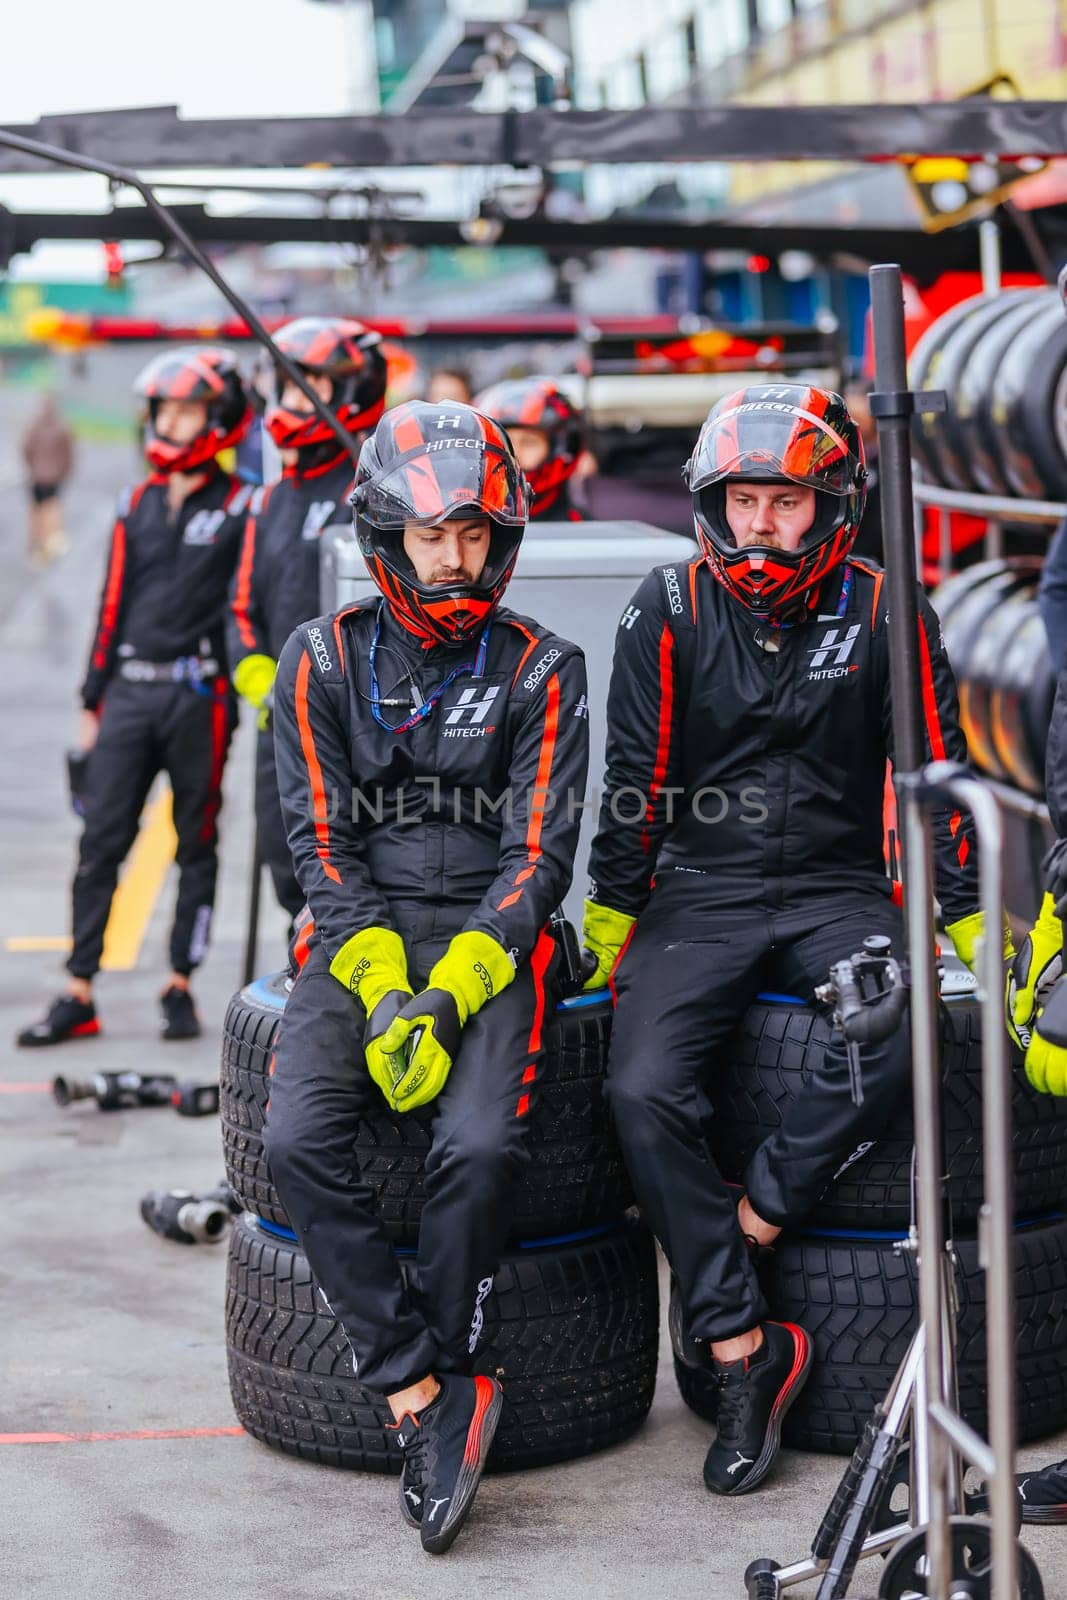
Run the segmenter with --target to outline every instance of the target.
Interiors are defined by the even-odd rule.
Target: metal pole
[[[922,719],[910,449],[911,397],[907,390],[902,281],[899,265],[878,265],[869,270],[877,390],[870,400],[878,431],[881,471],[883,531],[887,573],[894,766],[902,833],[904,904],[912,979],[911,1023],[917,1178],[919,1310],[926,1341],[926,1386],[929,1399],[945,1401],[941,1304],[941,1282],[943,1245],[940,1080],[937,1021],[938,992],[934,951],[933,878],[930,848],[916,785],[925,754]],[[951,1577],[951,1547],[948,1520],[948,1446],[941,1431],[928,1431],[929,1499],[927,1550],[930,1600],[948,1600]]]
[[[980,268],[983,293],[993,295],[1000,293],[1002,285],[1001,272],[1001,237],[999,224],[995,220],[987,219],[979,223],[979,236]]]
[[[984,785],[969,777],[955,777],[951,791],[971,808],[977,827],[981,904],[986,909],[987,929],[980,956],[979,976],[989,1004],[983,1015],[982,1046],[983,1130],[985,1199],[980,1218],[980,1243],[986,1275],[986,1303],[989,1442],[995,1468],[987,1484],[993,1527],[993,1600],[1017,1600],[1018,1556],[1015,1529],[1017,1494],[1014,1478],[1016,1418],[1015,1375],[1014,1259],[1012,1234],[1011,1079],[1005,1028],[985,1024],[988,1013],[998,1016],[1003,983],[1003,956],[1000,929],[1003,893],[1003,831],[998,805]],[[937,783],[938,767],[928,769],[928,780]]]

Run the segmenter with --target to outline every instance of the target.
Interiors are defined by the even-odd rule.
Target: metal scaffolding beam
[[[920,282],[932,281],[945,270],[974,270],[978,259],[978,227],[969,225],[932,236],[915,229],[813,226],[802,223],[774,226],[727,220],[685,222],[662,219],[612,218],[566,221],[537,217],[501,221],[501,232],[492,247],[523,246],[576,254],[603,249],[625,247],[707,251],[740,250],[772,258],[787,250],[805,250],[822,263],[848,258],[858,263],[893,258]],[[460,220],[247,214],[231,216],[213,215],[200,205],[174,205],[170,210],[200,244],[343,243],[380,249],[392,246],[461,246],[471,243]],[[145,207],[125,206],[101,213],[48,213],[0,212],[0,258],[29,250],[39,240],[102,240],[171,243],[166,228]],[[1031,271],[1031,260],[1019,235],[1006,229],[1003,238],[1003,268],[1008,271]]]
[[[172,106],[51,115],[27,125],[10,125],[8,131],[142,170],[176,168],[296,168],[319,163],[341,167],[548,166],[554,163],[663,163],[773,160],[880,161],[926,153],[970,159],[1067,156],[1067,102],[972,99],[925,104],[790,106],[787,119],[763,107],[726,104],[700,107],[648,106],[633,110],[576,111],[541,108],[519,113],[410,112],[403,116],[382,115],[186,120]],[[41,171],[36,159],[6,149],[0,153],[0,171]]]

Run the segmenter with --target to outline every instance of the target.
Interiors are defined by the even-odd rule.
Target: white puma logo
[[[745,1458],[742,1453],[738,1450],[738,1460],[727,1468],[728,1473],[732,1475],[744,1465],[753,1463],[754,1458]]]
[[[405,1495],[413,1504],[417,1508],[421,1506],[421,1496],[410,1486],[405,1489]]]
[[[432,1522],[437,1512],[438,1507],[449,1502],[450,1497],[445,1497],[441,1499],[436,1499],[431,1502],[431,1508],[428,1520]]]

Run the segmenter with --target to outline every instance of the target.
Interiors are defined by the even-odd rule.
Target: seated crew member
[[[144,802],[159,771],[167,771],[173,792],[179,883],[170,947],[171,974],[161,1000],[165,1039],[195,1038],[200,1030],[188,980],[207,949],[217,874],[217,824],[224,764],[236,714],[224,656],[224,617],[249,491],[219,470],[215,457],[242,437],[251,415],[233,355],[227,350],[191,346],[165,352],[150,362],[137,379],[135,391],[149,403],[144,449],[152,473],[121,497],[82,697],[81,745],[91,749],[78,866],[73,885],[73,937],[67,990],[52,1004],[44,1018],[19,1033],[18,1044],[29,1047],[54,1044],[100,1031],[92,991],[120,866],[134,843]]]
[[[1024,1050],[1027,1079],[1040,1092],[1067,1098],[1067,979],[1064,975],[1063,919],[1067,912],[1067,664],[1059,674],[1046,754],[1046,793],[1051,821],[1056,837],[1044,863],[1046,886],[1037,920],[1022,945],[1009,970],[1006,1001],[1008,1029],[1014,1041]],[[1041,1469],[1017,1474],[1017,1485],[1024,1524],[1067,1524],[1067,1460],[1060,1460]],[[968,1509],[985,1510],[985,1494],[969,1504]]]
[[[259,853],[268,866],[278,901],[292,920],[301,911],[305,898],[293,870],[278,795],[270,706],[279,653],[295,627],[320,613],[320,541],[325,528],[348,515],[346,505],[355,474],[352,457],[325,422],[316,415],[299,387],[279,369],[274,378],[276,401],[268,406],[264,423],[283,458],[282,478],[259,489],[250,504],[232,595],[227,640],[235,689],[260,712],[256,762],[255,812]],[[286,325],[275,334],[276,345],[301,369],[317,396],[333,409],[341,425],[360,441],[384,413],[387,370],[379,336],[351,318],[305,317]]]
[[[882,859],[883,789],[892,740],[886,616],[882,569],[848,555],[863,512],[865,471],[859,434],[840,396],[784,383],[736,391],[712,408],[687,469],[701,553],[691,564],[655,569],[639,588],[620,623],[609,698],[605,796],[591,858],[584,941],[600,964],[590,986],[612,980],[617,999],[606,1090],[640,1204],[673,1268],[689,1359],[713,1363],[721,1385],[718,1432],[704,1465],[705,1486],[718,1495],[744,1493],[763,1481],[778,1453],[782,1418],[806,1381],[812,1342],[803,1329],[770,1321],[751,1254],[802,1218],[858,1144],[877,1135],[910,1077],[907,1031],[862,1050],[863,1104],[853,1104],[844,1045],[837,1036],[809,1085],[751,1159],[739,1208],[718,1172],[704,1135],[715,1097],[714,1056],[760,989],[771,987],[812,999],[814,988],[871,933],[887,934],[900,954],[904,930]],[[964,960],[972,961],[981,926],[971,824],[957,813],[936,818],[936,873],[943,910]],[[927,742],[934,753],[964,759],[954,684],[933,610],[920,595],[922,683]]]
[[[570,499],[570,482],[579,468],[583,452],[583,432],[580,414],[566,395],[550,378],[533,377],[503,381],[482,392],[475,404],[506,429],[532,492],[531,520],[584,522],[585,515]]]
[[[545,925],[570,884],[579,820],[567,798],[584,793],[588,735],[584,658],[575,646],[501,606],[528,516],[525,484],[504,431],[465,404],[411,402],[386,413],[361,453],[353,499],[357,536],[380,595],[297,629],[281,655],[274,705],[277,766],[293,861],[315,923],[308,954],[288,1002],[277,1048],[265,1142],[273,1177],[317,1279],[348,1337],[361,1383],[387,1396],[404,1461],[400,1508],[431,1554],[448,1549],[468,1514],[500,1412],[501,1388],[493,1378],[468,1376],[488,1291],[508,1232],[551,988],[554,947]],[[399,1112],[434,1105],[418,1253],[410,1284],[402,1276],[352,1152],[359,1117],[380,1098]]]

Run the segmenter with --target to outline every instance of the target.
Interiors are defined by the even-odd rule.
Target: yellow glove
[[[351,937],[331,961],[330,971],[359,1001],[368,1016],[363,1041],[368,1072],[390,1103],[394,1086],[408,1067],[403,1049],[396,1053],[384,1047],[382,1037],[390,1028],[399,1011],[412,995],[403,943],[394,931],[380,927],[370,927]]]
[[[480,931],[465,931],[453,937],[447,951],[430,972],[425,989],[404,1005],[379,1042],[381,1051],[395,1058],[402,1052],[406,1059],[406,1071],[393,1084],[390,1099],[395,1110],[405,1112],[433,1101],[443,1089],[458,1052],[462,1027],[495,995],[512,983],[516,969],[510,954],[492,937]]]
[[[1063,924],[1056,914],[1053,894],[1045,892],[1036,923],[1025,939],[1008,972],[1006,991],[1006,1019],[1009,1033],[1025,1051],[1031,1043],[1031,1032],[1035,1019],[1047,1004],[1051,991],[1063,973]]]
[[[1046,1005],[1039,1013],[1025,1058],[1025,1066],[1028,1079],[1034,1088],[1040,1092],[1067,1098],[1067,980],[1062,978],[1053,985]]]
[[[274,683],[278,666],[273,658],[261,653],[253,653],[243,658],[234,669],[232,676],[233,685],[239,695],[259,710],[257,725],[261,730],[265,730],[269,722]]]
[[[985,934],[985,916],[983,911],[978,911],[945,926],[945,930],[951,939],[960,960],[974,973],[978,952],[978,946]],[[1005,961],[1015,956],[1010,926],[1005,917],[1003,929],[1003,953]]]
[[[596,901],[585,899],[582,943],[597,959],[597,969],[583,986],[584,990],[599,989],[607,985],[636,920],[633,916],[612,909]]]

